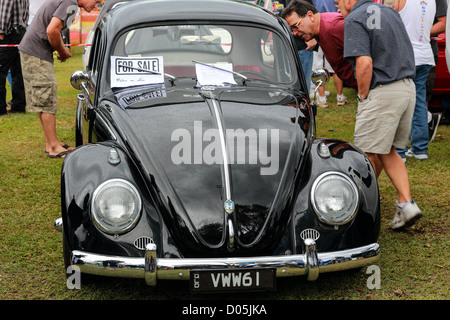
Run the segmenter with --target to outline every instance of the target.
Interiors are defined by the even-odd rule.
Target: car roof
[[[276,17],[271,13],[264,9],[255,5],[237,0],[198,0],[194,1],[190,0],[135,0],[121,5],[110,12],[102,21],[108,22],[108,33],[116,33],[123,29],[133,25],[159,22],[170,23],[170,21],[197,20],[209,20],[213,24],[225,21],[247,22],[268,25],[278,29],[282,32],[288,33],[286,26],[282,26],[282,20]]]

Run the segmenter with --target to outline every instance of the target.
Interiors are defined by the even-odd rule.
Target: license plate
[[[273,268],[259,268],[257,269],[252,269],[200,270],[191,270],[190,277],[190,287],[192,292],[218,292],[241,291],[271,291],[276,289],[276,270]]]

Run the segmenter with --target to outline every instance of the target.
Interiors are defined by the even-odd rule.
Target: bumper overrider
[[[99,254],[77,250],[71,251],[71,264],[79,267],[81,273],[115,277],[144,279],[148,285],[155,286],[158,280],[191,280],[192,271],[237,270],[274,269],[276,277],[300,276],[305,275],[309,280],[313,281],[317,279],[320,273],[333,272],[356,268],[376,263],[380,258],[380,247],[378,243],[371,244],[347,250],[319,253],[316,250],[316,244],[315,240],[308,238],[304,240],[305,254],[274,256],[246,257],[230,258],[157,258],[157,245],[153,243],[147,244],[144,257],[133,257],[115,256]]]

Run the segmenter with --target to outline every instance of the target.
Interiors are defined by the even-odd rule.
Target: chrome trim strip
[[[229,235],[228,244],[228,250],[232,251],[233,249],[234,251],[235,237],[234,226],[232,220],[230,219],[228,219],[228,237]]]
[[[305,256],[306,263],[308,270],[307,269],[308,280],[313,281],[317,280],[317,279],[319,275],[319,261],[318,256],[316,250],[316,243],[313,239],[309,238],[308,238],[304,240],[305,248],[306,248],[305,252],[306,258]]]
[[[113,131],[108,124],[103,118],[103,116],[99,113],[97,113],[96,118],[96,120],[99,120],[108,131],[112,139],[112,140],[117,141],[117,137],[114,133]]]
[[[226,138],[225,134],[225,130],[223,126],[223,117],[222,117],[215,97],[212,92],[208,92],[209,94],[209,98],[211,102],[214,115],[213,118],[216,123],[219,134],[219,138],[223,160],[222,168],[223,166],[223,179],[225,195],[225,200],[227,201],[232,199],[231,190],[231,183],[229,167],[229,156]],[[228,242],[227,246],[229,251],[233,251],[235,246],[234,227],[232,222],[230,218],[232,212],[227,212],[225,209],[224,212],[228,220]]]
[[[218,127],[220,142],[223,158],[223,165],[225,184],[224,188],[225,192],[226,199],[232,199],[231,194],[231,185],[230,178],[228,153],[225,136],[225,132],[222,123],[222,119],[220,115],[219,108],[216,103],[216,99],[214,98],[212,93],[210,93],[210,98],[213,106],[215,117],[216,122]]]
[[[72,264],[77,265],[82,272],[91,274],[118,277],[145,279],[146,283],[150,285],[156,285],[156,279],[183,280],[190,280],[190,269],[207,269],[224,268],[222,269],[269,267],[277,268],[276,277],[307,275],[310,280],[316,280],[319,273],[341,271],[376,263],[380,258],[380,246],[376,243],[348,250],[320,253],[315,253],[315,241],[311,241],[307,254],[291,255],[251,257],[227,258],[198,258],[178,259],[156,258],[156,244],[148,244],[145,257],[124,257],[103,255],[76,250],[71,253]]]

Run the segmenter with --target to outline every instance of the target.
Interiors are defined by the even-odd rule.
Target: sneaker
[[[435,137],[439,123],[441,119],[442,115],[441,113],[433,113],[431,119],[432,120],[428,123],[429,137],[429,142],[433,141]]]
[[[422,217],[422,213],[417,205],[413,199],[410,203],[409,201],[402,209],[399,205],[397,200],[396,205],[396,212],[393,219],[390,224],[391,228],[395,230],[413,225],[416,221]]]
[[[322,108],[326,108],[328,107],[327,100],[323,100],[317,99],[316,103],[318,107]]]
[[[337,97],[337,104],[338,106],[342,106],[348,103],[348,101],[345,95],[340,96],[342,97],[338,96]]]
[[[413,149],[409,149],[409,150],[405,152],[405,155],[409,157],[414,157],[419,160],[424,160],[428,159],[428,158],[427,154],[416,154],[411,150]]]

